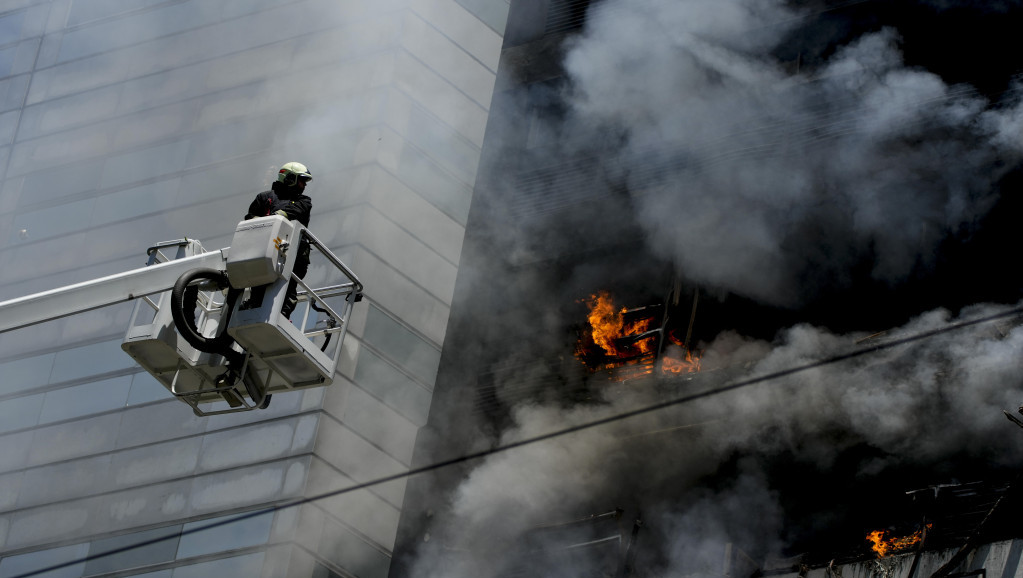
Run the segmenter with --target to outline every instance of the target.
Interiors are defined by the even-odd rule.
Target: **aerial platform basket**
[[[302,225],[276,215],[239,222],[230,247],[207,252],[198,241],[186,239],[161,243],[148,249],[149,261],[145,267],[2,302],[0,306],[0,333],[127,301],[136,302],[121,348],[178,398],[191,406],[197,416],[266,408],[273,393],[329,385],[334,378],[354,304],[362,299],[363,286],[354,273]],[[289,294],[289,284],[295,288],[290,298],[297,304],[289,317],[281,313]],[[295,275],[296,264],[308,264],[309,275]]]
[[[357,277],[303,226],[275,216],[240,222],[230,249],[222,250],[223,262],[202,268],[190,267],[179,277],[173,289],[138,298],[122,348],[178,398],[189,404],[198,416],[266,408],[273,393],[330,385],[334,378],[354,303],[362,299],[362,286]],[[207,254],[196,241],[184,240],[160,244],[150,249],[150,266],[189,261]],[[193,289],[194,328],[182,327],[182,320],[174,318],[175,309],[182,307],[182,278],[197,270],[207,271],[184,285]],[[332,283],[315,288],[293,273],[295,256],[306,247],[312,253],[316,276]],[[290,281],[295,280],[298,305],[289,319],[281,313]],[[185,335],[192,330],[198,341]],[[191,305],[185,317],[192,318]],[[215,341],[217,346],[205,347]]]

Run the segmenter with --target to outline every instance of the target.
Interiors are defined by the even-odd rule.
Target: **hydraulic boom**
[[[276,215],[239,222],[230,248],[207,252],[195,239],[161,243],[149,249],[149,264],[145,267],[0,303],[0,333],[123,302],[136,301],[131,320],[121,348],[179,399],[189,404],[198,416],[265,408],[275,392],[330,385],[334,376],[353,307],[362,297],[363,286],[354,273],[301,225]],[[300,253],[308,251],[316,260],[317,272],[327,271],[328,284],[315,289],[292,272]],[[291,283],[296,286],[299,305],[290,318],[280,313]]]
[[[223,269],[228,248],[215,252],[204,253],[156,264],[138,269],[6,301],[0,303],[0,333],[49,321],[130,300],[143,296],[170,290],[178,278],[187,271],[196,268],[206,268]],[[150,249],[151,254],[159,250],[187,244],[187,240],[162,243]]]

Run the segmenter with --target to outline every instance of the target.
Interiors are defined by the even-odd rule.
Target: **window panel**
[[[174,178],[102,196],[97,199],[93,215],[92,224],[97,226],[116,221],[123,220],[154,212],[161,212],[175,206],[177,193],[180,183],[180,178]]]
[[[86,346],[63,350],[57,353],[50,381],[56,383],[86,376],[135,367],[133,359],[120,348],[121,339],[117,339]]]
[[[182,536],[177,554],[178,559],[263,544],[269,539],[274,512],[270,511],[256,516]],[[237,515],[213,518],[185,524],[182,531],[187,532],[215,523],[239,517]],[[243,575],[231,572],[225,575]]]
[[[118,412],[74,421],[40,427],[35,429],[28,458],[29,465],[39,465],[77,458],[88,455],[112,451],[118,444],[118,429],[122,417]]]
[[[182,178],[179,201],[182,205],[206,199],[215,193],[219,197],[239,195],[237,204],[242,215],[237,216],[240,220],[248,204],[257,193],[270,187],[268,183],[275,177],[277,166],[269,162],[264,162],[259,158],[248,157],[223,164],[219,164],[208,168],[189,170]],[[207,135],[217,141],[216,135],[204,133],[197,140],[197,144],[207,142]],[[224,147],[219,150],[221,155],[228,149],[234,147],[233,143],[219,141]],[[188,166],[205,164],[195,159],[189,161]],[[220,161],[219,156],[205,156],[206,159]],[[239,135],[243,136],[262,137],[262,135]],[[195,155],[196,147],[192,147],[192,154]],[[213,248],[220,245],[208,245]]]
[[[0,146],[7,146],[12,144],[21,114],[20,111],[11,111],[0,115]]]
[[[99,178],[100,170],[95,161],[81,162],[52,168],[25,176],[21,190],[25,191],[20,195],[18,206],[23,206],[59,198],[85,192],[96,187]],[[8,186],[15,181],[8,181]]]
[[[453,218],[460,224],[464,226],[467,220],[472,191],[469,186],[446,173],[434,163],[412,147],[403,147],[397,171],[399,178],[411,188],[432,204]]]
[[[371,304],[368,310],[367,321],[362,338],[364,342],[374,347],[429,385],[434,385],[440,359],[440,351],[425,341]]]
[[[0,561],[0,578],[8,578],[35,571],[58,564],[82,558],[88,553],[88,543],[56,548],[7,557]],[[77,578],[81,576],[84,569],[84,563],[72,565],[58,570],[36,575],[42,578]]]
[[[367,543],[346,529],[334,523],[329,523],[326,529],[323,542],[318,549],[319,554],[352,574],[361,578],[387,578],[390,561],[390,557]]]
[[[34,38],[38,41],[40,36],[46,34],[47,23],[52,11],[51,2],[37,2],[27,10],[21,28],[21,38]],[[36,50],[32,49],[32,58],[28,63],[27,71],[36,65]]]
[[[184,140],[147,148],[111,157],[104,163],[100,184],[102,188],[115,187],[138,181],[151,179],[162,175],[179,171],[183,169],[189,152],[189,140]]]
[[[123,376],[115,378],[47,392],[45,398],[39,420],[40,423],[47,423],[89,415],[119,408],[125,406],[131,385],[132,376]]]
[[[58,61],[87,56],[199,27],[212,23],[217,19],[219,13],[217,3],[191,2],[172,4],[157,10],[140,12],[139,14],[73,30],[64,35],[58,57]]]
[[[124,81],[129,74],[129,66],[134,57],[138,57],[138,50],[131,54],[125,51],[102,54],[84,61],[63,64],[35,70],[32,79],[32,85],[27,98],[27,104],[35,104],[43,101],[86,91],[91,89]],[[47,42],[43,42],[41,53],[50,49]],[[51,34],[47,39],[60,37]]]
[[[89,227],[92,209],[95,202],[92,198],[69,203],[36,211],[21,214],[15,216],[10,239],[11,244],[20,242],[19,230],[26,230],[29,238],[34,241],[58,236],[85,229]]]
[[[258,11],[265,10],[270,8],[295,2],[295,0],[219,0],[223,7],[223,16],[226,18],[233,18],[238,17]]]
[[[421,61],[417,60],[407,50],[395,54],[395,70],[396,86],[413,97],[416,103],[438,119],[449,130],[453,130],[477,146],[481,145],[486,126],[487,114],[485,105],[475,101]],[[470,183],[474,181],[474,177],[464,180]],[[488,86],[486,91],[491,92],[494,87]],[[492,73],[486,71],[487,75],[493,78]]]
[[[18,134],[19,140],[25,140],[64,130],[110,116],[116,111],[120,89],[117,85],[93,91],[24,108]]]
[[[410,116],[408,128],[408,139],[423,150],[428,152],[442,164],[457,175],[463,182],[474,183],[481,150],[456,133],[449,127],[418,107],[413,107]]]
[[[33,426],[37,424],[43,402],[44,394],[32,395],[9,399],[0,402],[0,432],[6,432]]]
[[[0,77],[5,77],[11,74],[11,73],[18,48],[16,45],[0,50]],[[0,19],[0,24],[2,24],[3,19]]]
[[[168,0],[75,0],[69,13],[67,23],[69,27],[77,26],[86,22],[144,8],[158,4]]]
[[[142,372],[133,375],[130,391],[128,396],[127,405],[130,406],[166,399],[173,397],[171,393],[158,381],[150,374],[146,372]]]
[[[24,467],[28,463],[31,453],[31,447],[33,442],[34,434],[34,430],[27,430],[18,433],[0,436],[0,448],[4,448],[0,453],[0,472],[4,472]]]
[[[397,460],[406,465],[411,464],[416,436],[419,426],[367,393],[359,386],[353,385],[349,390],[345,399],[344,412],[341,418],[345,425],[364,439],[375,445]]]
[[[25,19],[26,11],[19,11],[0,17],[0,43],[5,43],[12,40],[20,39],[22,27]],[[4,76],[8,73],[4,71]]]
[[[462,3],[461,9],[453,7],[451,3],[433,3],[416,10],[417,14],[479,61],[492,73],[498,69],[504,26],[503,18],[506,18],[509,5],[507,0],[483,0],[482,4],[495,8],[496,18],[489,18],[496,22],[492,25],[465,7],[475,4],[470,1]],[[480,103],[485,106],[489,106],[489,100]],[[493,88],[493,76],[490,81]]]
[[[32,468],[24,471],[17,497],[17,506],[22,509],[37,506],[45,506],[62,500],[78,498],[94,494],[108,487],[110,464],[110,456],[94,456],[89,458],[64,461]]]
[[[454,0],[494,30],[503,35],[507,22],[510,4],[507,0]]]
[[[211,127],[194,136],[191,140],[187,162],[188,167],[202,166],[247,154],[257,153],[266,149],[273,140],[278,130],[276,123],[264,116],[258,118]],[[191,193],[189,200],[202,196],[209,197],[224,192],[205,190],[210,183],[199,181],[194,189],[186,189],[185,194]],[[254,171],[246,181],[242,181],[238,184],[245,184],[249,187],[258,187],[258,181],[263,175]]]
[[[90,556],[125,548],[153,540],[160,540],[151,544],[136,547],[114,554],[91,560],[85,564],[85,575],[97,574],[170,561],[174,559],[179,539],[178,535],[182,528],[179,524],[115,537],[92,542],[89,549]]]
[[[20,109],[22,105],[27,92],[32,75],[26,74],[9,78],[0,81],[0,106],[3,110]]]
[[[223,578],[229,576],[260,576],[262,571],[264,551],[251,554],[218,560],[176,568],[173,573],[173,578]]]
[[[186,237],[195,238],[202,228],[194,223],[205,215],[202,208],[191,207],[193,219],[187,220],[182,210],[165,212],[120,222],[116,227],[95,227],[88,231],[84,244],[89,247],[88,257],[92,263],[103,263],[109,261],[135,259],[135,264],[121,272],[143,265],[145,258],[145,248],[160,242]],[[131,240],[130,244],[124,241]]]
[[[55,357],[54,353],[24,358],[0,364],[0,373],[3,377],[0,381],[0,395],[8,394],[31,389],[48,383],[50,374]]]
[[[21,490],[25,487],[23,478],[24,472],[18,472],[0,474],[0,511],[7,511],[14,509],[21,496],[20,497]]]
[[[421,427],[426,423],[432,394],[428,390],[394,368],[367,348],[360,348],[355,374],[355,381],[364,389]]]
[[[316,563],[315,569],[313,575],[312,573],[312,578],[342,578],[341,576],[320,563]]]
[[[117,112],[126,113],[187,99],[203,93],[208,64],[201,63],[163,71],[159,73],[128,80],[116,85],[120,92]]]

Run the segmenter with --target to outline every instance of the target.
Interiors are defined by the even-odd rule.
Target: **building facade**
[[[588,2],[584,0],[514,0],[510,9],[493,103],[429,422],[417,439],[413,465],[460,462],[409,480],[390,577],[519,576],[873,576],[1020,575],[1020,541],[1010,518],[1018,493],[1012,483],[1001,497],[964,507],[944,502],[921,509],[898,502],[907,489],[939,495],[939,488],[1015,475],[1015,465],[1001,467],[1016,445],[1010,441],[986,462],[980,447],[941,447],[948,458],[929,463],[913,448],[877,480],[862,473],[890,456],[832,411],[835,399],[802,413],[788,410],[815,394],[818,382],[776,397],[744,392],[697,403],[707,391],[759,374],[748,370],[786,339],[783,328],[813,323],[832,328],[849,350],[878,336],[931,308],[998,300],[997,291],[1018,283],[991,283],[992,293],[953,290],[923,292],[917,279],[893,289],[866,279],[858,262],[849,285],[828,286],[802,309],[783,307],[702,281],[666,257],[673,232],[690,225],[702,233],[688,238],[702,249],[735,232],[728,223],[775,192],[755,179],[723,178],[727,185],[696,194],[702,171],[741,176],[748,166],[784,166],[789,146],[832,139],[769,114],[758,124],[730,124],[743,107],[723,111],[719,125],[654,109],[683,109],[694,100],[694,118],[716,107],[700,108],[715,95],[731,106],[729,86],[775,96],[820,81],[828,57],[855,36],[870,34],[879,21],[902,27],[913,66],[931,65],[949,78],[963,81],[929,59],[935,42],[919,23],[928,17],[952,27],[963,14],[882,8],[872,3],[783,3],[808,8],[798,18],[729,23],[725,10],[700,2]],[[605,290],[618,296],[620,356],[580,354],[588,315],[583,303]],[[877,557],[863,538],[870,529],[897,521],[906,535],[935,523],[929,537],[892,556]],[[704,372],[694,375],[667,370],[668,349],[687,354],[720,336],[724,355],[705,358]],[[691,395],[692,402],[552,439],[553,431]],[[745,39],[795,21],[777,45],[744,62]],[[683,214],[682,205],[707,212],[708,218],[666,223],[659,237],[638,221]],[[714,28],[718,16],[741,33],[719,44],[702,42],[718,33],[685,29],[686,19]],[[897,379],[879,376],[868,388],[877,397],[913,382],[901,373]],[[959,261],[920,275],[923,279],[951,278],[968,267]],[[663,68],[627,87],[630,70],[650,61]],[[748,147],[744,135],[777,129],[784,136]],[[745,187],[755,192],[732,206],[713,202]],[[764,543],[787,532],[783,560]],[[654,319],[642,329],[621,330],[631,316]],[[807,100],[801,115],[815,106],[843,108],[827,99]],[[993,429],[992,439],[1010,439],[1016,428]],[[664,202],[638,216],[645,196]],[[645,338],[657,353],[641,354],[633,346]],[[743,256],[724,251],[720,263],[743,262]],[[888,418],[890,408],[879,404],[866,413]],[[791,446],[777,440],[806,426]],[[583,25],[592,7],[600,18],[590,29]],[[742,84],[766,71],[770,82]],[[924,110],[924,103],[909,99],[905,110]],[[935,357],[951,365],[953,347]],[[1004,426],[1000,410],[983,416]],[[764,339],[758,354],[742,347]],[[691,70],[692,76],[672,76],[668,69]],[[825,206],[834,189],[813,198]],[[979,243],[962,254],[985,254]],[[784,222],[792,207],[771,215]],[[646,113],[667,122],[644,124]],[[808,275],[792,291],[814,284]],[[765,365],[761,375],[788,366]],[[927,230],[925,213],[914,226]],[[819,247],[825,234],[804,244]],[[984,377],[968,388],[985,389]],[[815,464],[815,450],[829,458]]]
[[[318,0],[10,0],[0,3],[0,301],[141,267],[149,245],[183,237],[200,239],[207,250],[225,247],[253,195],[268,188],[281,163],[298,160],[312,169],[313,233],[358,274],[367,289],[351,323],[338,376],[330,387],[275,396],[268,410],[204,418],[196,417],[120,350],[131,306],[115,306],[0,335],[0,576],[15,576],[66,563],[45,576],[386,576],[406,487],[401,479],[194,533],[194,529],[278,504],[403,472],[411,466],[413,442],[429,411],[493,87],[508,6],[504,0],[397,0],[381,2]],[[122,553],[83,561],[93,555],[122,548]]]

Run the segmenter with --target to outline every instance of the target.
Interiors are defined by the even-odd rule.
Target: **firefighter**
[[[274,215],[279,215],[308,227],[312,205],[310,197],[304,194],[308,183],[313,179],[306,165],[296,162],[287,162],[279,170],[276,182],[272,183],[271,190],[259,193],[249,206],[245,219]],[[299,245],[293,272],[298,278],[304,278],[310,262],[310,245],[304,237]],[[289,283],[284,304],[281,311],[288,319],[297,305],[297,281],[293,278]],[[255,294],[250,301],[262,301],[262,291],[257,298]],[[250,306],[259,306],[259,303],[251,303]]]

